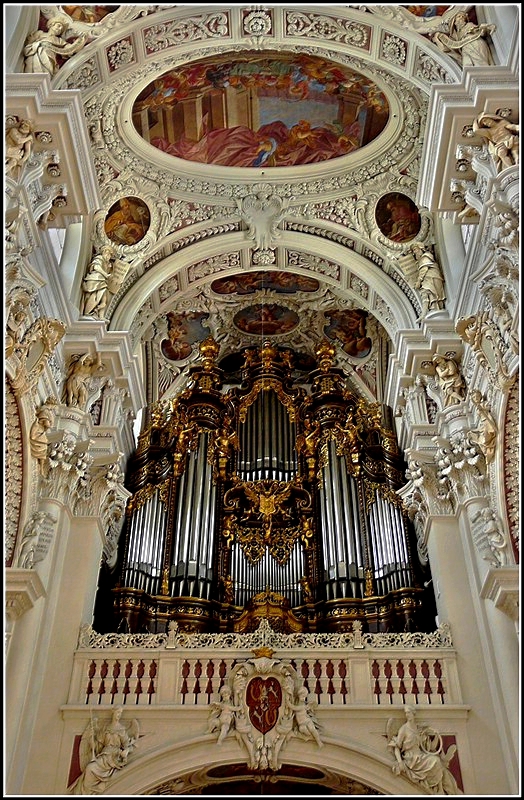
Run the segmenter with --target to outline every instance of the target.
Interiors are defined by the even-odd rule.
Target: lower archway
[[[266,795],[288,796],[299,795],[305,796],[342,795],[381,795],[378,791],[358,781],[325,769],[301,765],[283,764],[278,774],[267,771],[260,771],[255,774],[245,764],[235,763],[206,768],[163,783],[150,790],[149,795],[195,794],[221,796]]]

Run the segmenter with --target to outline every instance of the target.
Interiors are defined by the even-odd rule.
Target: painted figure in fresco
[[[319,162],[349,153],[366,143],[363,139],[364,128],[368,137],[374,138],[382,131],[387,121],[389,109],[385,96],[374,84],[352,70],[340,68],[322,59],[302,56],[281,57],[272,59],[250,58],[194,64],[190,67],[173,70],[158,78],[137,98],[134,109],[134,119],[139,131],[152,145],[171,155],[192,161],[226,166],[261,167],[288,166]],[[226,128],[222,117],[207,113],[199,131],[195,134],[195,126],[176,137],[167,133],[166,120],[177,120],[178,127],[186,123],[180,107],[188,95],[200,98],[204,108],[208,106],[208,95],[212,92],[215,97],[222,90],[225,107],[234,102],[241,111],[248,93],[259,97],[261,119],[273,118],[255,130],[242,123]],[[316,106],[311,120],[307,112],[320,93],[325,107],[325,119],[319,119]],[[142,112],[146,109],[152,124],[145,130]],[[265,111],[265,101],[269,94],[271,101]],[[367,117],[370,125],[363,125]]]
[[[244,332],[265,336],[266,335],[276,335],[285,333],[293,329],[298,324],[299,320],[296,313],[284,307],[273,304],[264,304],[260,306],[253,306],[238,313],[235,317],[234,322],[237,327]]]
[[[100,22],[105,16],[118,8],[118,6],[86,5],[67,5],[62,7],[63,11],[74,20],[90,24],[94,24]]]
[[[107,216],[104,227],[106,235],[113,241],[119,244],[130,246],[135,244],[142,239],[149,227],[149,212],[145,205],[130,198],[125,197],[120,199],[118,207]]]
[[[5,140],[5,167],[7,175],[12,175],[13,178],[19,178],[23,168],[31,153],[34,140],[34,131],[32,121],[25,119],[21,119],[6,129]]]
[[[62,58],[68,58],[81,50],[86,42],[87,34],[83,34],[70,43],[63,36],[67,28],[67,22],[59,17],[52,17],[46,22],[47,31],[39,30],[28,35],[24,49],[24,72],[29,73],[46,73],[53,77],[59,69],[58,56]]]
[[[383,231],[388,238],[396,242],[403,242],[415,237],[420,228],[420,217],[418,212],[408,198],[396,198],[387,202],[386,208],[389,215],[389,219]]]
[[[488,148],[498,168],[505,168],[519,164],[519,125],[512,123],[500,113],[494,114],[484,112],[473,121],[472,132],[486,139]]]
[[[349,355],[358,358],[362,358],[369,354],[372,346],[372,342],[371,338],[367,336],[366,325],[366,314],[358,309],[351,311],[338,311],[326,313],[326,315],[330,321],[330,325],[327,331],[332,338],[337,339],[341,344],[344,351]]]
[[[482,24],[478,25],[470,21],[466,12],[460,11],[451,19],[447,32],[435,32],[431,37],[440,50],[450,55],[463,66],[484,66],[493,64],[490,48],[485,38],[496,30],[496,26],[492,24]]]
[[[392,768],[394,773],[398,775],[403,774],[411,780],[419,784],[432,794],[458,794],[459,790],[454,777],[447,767],[456,751],[456,745],[449,746],[447,753],[443,753],[442,740],[438,733],[427,727],[419,728],[415,719],[415,709],[411,706],[405,706],[405,712],[406,720],[395,733],[396,721],[392,719],[388,722],[387,733],[389,740],[387,746],[393,750],[396,761]]]

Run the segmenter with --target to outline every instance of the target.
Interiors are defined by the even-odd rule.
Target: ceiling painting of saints
[[[417,206],[408,196],[395,192],[382,196],[377,204],[375,215],[378,227],[385,236],[395,242],[405,242],[414,238],[419,232],[421,225],[421,220]]]
[[[96,24],[109,14],[117,10],[120,6],[116,5],[107,6],[101,5],[63,5],[61,7],[64,12],[74,20],[89,24]]]
[[[319,290],[319,283],[316,279],[283,271],[254,271],[237,274],[229,277],[218,279],[212,282],[211,287],[216,294],[232,294],[237,293],[243,295],[263,289],[273,290],[278,293],[313,292]]]
[[[166,316],[168,327],[168,339],[164,339],[161,343],[161,350],[165,357],[171,360],[182,360],[188,357],[191,353],[193,344],[202,341],[209,336],[209,329],[203,325],[208,318],[208,314],[200,312],[189,312],[181,314],[176,314],[173,312],[168,312]]]
[[[238,312],[233,319],[234,325],[242,332],[263,336],[279,335],[290,332],[299,324],[299,316],[293,311],[280,305],[272,304],[260,304],[251,306]]]
[[[372,340],[367,335],[366,323],[367,319],[367,312],[360,309],[352,310],[338,310],[325,312],[325,316],[330,322],[324,329],[325,334],[330,338],[336,340],[341,344],[342,348],[347,354],[356,358],[364,358],[371,352]]]
[[[111,206],[105,219],[104,228],[106,234],[110,240],[118,244],[130,246],[140,241],[148,231],[150,223],[150,210],[143,201],[135,197],[123,197]]]
[[[447,10],[453,7],[449,5],[409,5],[405,7],[411,14],[426,19],[443,16]]]
[[[156,79],[139,94],[133,106],[133,123],[140,135],[157,148],[179,158],[201,163],[229,166],[256,167],[292,166],[320,162],[348,154],[369,143],[381,133],[388,121],[389,109],[387,98],[375,83],[350,68],[310,55],[277,53],[263,56],[255,54],[217,57],[189,64],[170,71]]]

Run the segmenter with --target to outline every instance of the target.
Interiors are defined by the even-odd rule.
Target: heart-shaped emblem
[[[246,692],[246,700],[249,710],[250,721],[257,730],[263,734],[269,732],[274,726],[278,720],[279,710],[282,703],[282,691],[280,683],[276,678],[272,677],[265,679],[259,677],[255,677],[249,682]]]

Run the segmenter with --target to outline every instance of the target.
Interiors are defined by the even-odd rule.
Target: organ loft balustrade
[[[94,622],[97,631],[165,633],[173,621],[185,632],[251,632],[266,617],[274,629],[284,633],[351,632],[356,621],[368,632],[433,631],[435,610],[427,566],[419,563],[412,527],[397,491],[404,483],[405,463],[390,425],[390,410],[351,393],[345,373],[334,366],[334,349],[326,340],[318,345],[316,368],[308,372],[300,368],[295,352],[269,342],[242,351],[239,369],[227,371],[220,366],[218,344],[210,337],[201,344],[201,362],[190,369],[187,385],[176,398],[149,406],[127,477],[129,499],[116,570],[102,574]]]

